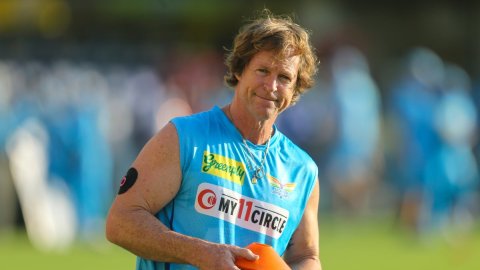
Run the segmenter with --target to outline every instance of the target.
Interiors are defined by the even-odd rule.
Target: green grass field
[[[11,270],[26,270],[37,269],[41,270],[45,269],[54,270],[60,269],[77,270],[83,269],[87,270],[100,269],[104,270],[111,269],[119,270],[124,269],[135,269],[135,257],[124,250],[118,247],[105,243],[101,247],[93,248],[90,246],[79,244],[64,252],[60,253],[51,253],[41,252],[33,248],[27,238],[25,233],[20,232],[15,234],[4,234],[0,235],[0,269]]]
[[[324,270],[352,270],[357,269],[362,270],[366,269],[371,270],[431,270],[469,270],[480,269],[480,231],[477,226],[474,232],[467,235],[453,237],[453,241],[448,241],[444,238],[439,236],[432,236],[427,239],[420,240],[412,235],[396,229],[392,222],[376,221],[353,222],[349,221],[326,222],[321,224],[321,257]]]
[[[321,257],[324,270],[381,270],[406,270],[427,270],[431,269],[440,270],[475,270],[480,269],[480,229],[476,229],[474,233],[464,236],[461,240],[457,237],[455,242],[451,243],[439,237],[424,241],[420,241],[404,232],[394,229],[391,222],[379,221],[335,221],[329,220],[320,224],[321,232]],[[13,269],[17,270],[44,269],[54,270],[59,269],[77,270],[82,269],[102,269],[129,270],[134,269],[135,257],[122,249],[106,243],[103,244],[101,249],[93,249],[85,245],[79,244],[63,254],[44,253],[37,251],[31,246],[23,232],[0,234],[0,269]]]

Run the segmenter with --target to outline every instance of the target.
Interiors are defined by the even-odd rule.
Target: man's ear
[[[234,75],[238,82],[239,80],[240,82],[241,76],[241,74],[237,73],[234,74]]]

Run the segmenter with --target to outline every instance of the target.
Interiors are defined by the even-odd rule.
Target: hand
[[[199,251],[196,255],[197,259],[197,263],[194,265],[201,270],[241,270],[235,264],[236,257],[242,257],[248,260],[256,260],[260,257],[249,250],[245,248],[241,248],[237,246],[222,244],[212,244]]]

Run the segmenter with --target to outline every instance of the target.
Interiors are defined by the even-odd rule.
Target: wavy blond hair
[[[292,104],[296,103],[301,95],[314,85],[314,76],[317,70],[318,61],[313,47],[310,42],[310,36],[309,32],[297,24],[288,16],[276,16],[267,10],[263,10],[258,17],[242,27],[234,40],[232,49],[227,52],[225,63],[227,67],[227,73],[224,78],[226,84],[231,87],[235,87],[239,82],[234,74],[241,74],[246,66],[257,52],[264,51],[274,51],[278,56],[282,57],[296,55],[300,56],[300,62],[297,79],[294,88],[294,94],[292,100]]]

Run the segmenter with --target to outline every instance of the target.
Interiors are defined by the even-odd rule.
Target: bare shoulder
[[[177,131],[173,124],[169,123],[147,142],[131,166],[136,172],[136,178],[130,189],[122,194],[117,196],[116,202],[124,204],[128,206],[145,208],[150,213],[155,214],[173,199],[179,189],[181,181],[181,174],[179,156],[179,147]]]

